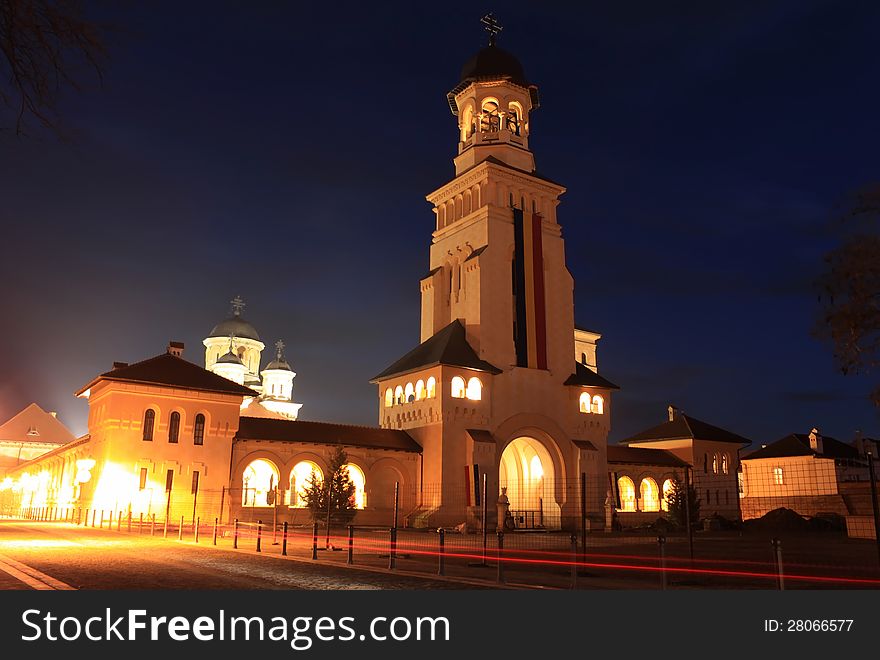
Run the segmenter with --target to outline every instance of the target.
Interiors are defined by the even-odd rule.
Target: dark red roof
[[[831,458],[856,460],[860,458],[858,450],[852,446],[827,436],[822,436],[822,453],[810,448],[809,435],[792,433],[768,445],[743,456],[743,459],[775,458],[801,456],[815,456],[821,458]]]
[[[371,383],[396,375],[400,375],[439,364],[466,368],[496,374],[501,373],[500,369],[481,359],[467,341],[465,328],[459,320],[455,320],[405,355],[372,379]]]
[[[87,385],[77,392],[77,396],[101,380],[146,384],[208,392],[246,396],[260,396],[257,392],[227,379],[170,353],[164,353],[137,363],[113,369],[98,376]]]
[[[645,448],[627,447],[616,445],[607,445],[607,463],[648,465],[670,467],[685,467],[689,464],[667,450]]]
[[[750,440],[734,433],[676,411],[674,419],[654,427],[621,441],[621,444],[629,444],[639,442],[661,441],[672,439],[694,439],[710,441],[734,443],[746,446],[751,444]]]
[[[409,434],[401,430],[387,429],[320,422],[249,417],[241,417],[236,438],[242,440],[265,440],[360,447],[415,452],[421,452],[422,448]]]
[[[609,381],[588,367],[579,362],[575,362],[576,368],[574,373],[568,377],[564,384],[567,386],[583,386],[617,390],[620,387]]]

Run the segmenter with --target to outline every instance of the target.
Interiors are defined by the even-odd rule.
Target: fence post
[[[785,590],[782,556],[781,540],[777,538],[771,539],[771,544],[774,550],[774,558],[777,575],[777,585],[779,590]]]
[[[233,526],[233,548],[236,549],[238,548],[238,541],[239,531],[238,527],[239,523],[237,518],[235,518]]]
[[[99,528],[103,529],[104,515],[104,511],[102,508],[100,515]]]
[[[282,536],[282,549],[281,553],[283,557],[287,555],[288,526],[288,522],[284,521],[283,525]]]
[[[659,561],[661,577],[661,590],[667,590],[666,560],[665,557],[665,549],[666,537],[662,534],[658,534],[657,540],[659,551]]]
[[[150,535],[153,536],[155,535],[155,513],[154,513],[152,514],[151,515],[151,520]]]
[[[167,538],[168,526],[168,517],[167,512],[164,521],[163,534],[163,538]]]
[[[117,517],[117,532],[121,532],[122,517],[122,513],[123,512],[119,511]]]
[[[503,547],[504,531],[497,531],[497,583],[504,583],[503,556]]]
[[[195,523],[195,525],[194,542],[198,544],[199,542],[199,533],[200,521],[200,517],[197,517]]]
[[[391,526],[390,531],[389,558],[389,569],[391,570],[395,568],[396,540],[396,528],[392,527]]]
[[[571,551],[571,589],[577,589],[577,573],[578,569],[577,565],[578,561],[578,545],[577,536],[575,533],[571,533],[570,537]]]
[[[438,550],[438,575],[445,575],[444,555],[445,553],[445,529],[441,527],[442,528],[438,528],[438,541],[439,545]]]
[[[218,523],[218,519],[216,516],[215,519],[213,529],[213,535],[212,544],[216,546],[217,545]]]
[[[693,536],[693,531],[691,523],[690,498],[690,468],[685,465],[684,472],[684,487],[685,519],[689,550],[689,555],[691,562],[691,568],[693,568],[694,551]]]
[[[587,554],[587,510],[586,487],[586,473],[582,472],[580,476],[580,493],[581,513],[582,563],[586,566]]]
[[[317,558],[317,553],[318,531],[318,524],[316,520],[313,524],[313,533],[312,554],[311,559],[316,560]]]
[[[487,566],[488,538],[487,520],[488,516],[488,504],[487,497],[488,493],[487,482],[487,474],[484,472],[482,483],[482,514],[481,518],[482,536],[482,566]]]
[[[348,553],[347,562],[349,565],[353,564],[353,550],[354,530],[354,526],[350,524],[348,527]]]
[[[875,470],[872,451],[867,451],[867,458],[869,471],[870,491],[872,502],[874,525],[875,541],[878,554],[878,561],[880,561],[880,503],[878,500]]]
[[[127,518],[127,529],[128,533],[131,533],[132,519],[132,512],[129,510]]]
[[[257,534],[256,543],[256,552],[261,552],[261,547],[262,525],[262,520],[258,520]]]
[[[182,514],[180,518],[180,523],[178,533],[178,540],[182,540],[183,536],[183,531],[185,518]]]
[[[110,512],[109,522],[108,525],[108,529],[112,530],[113,523],[114,519],[114,513],[112,509]]]

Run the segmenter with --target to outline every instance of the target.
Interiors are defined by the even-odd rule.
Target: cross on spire
[[[230,333],[229,346],[229,352],[234,354],[234,342],[235,336],[234,332]]]
[[[277,360],[280,361],[282,360],[283,350],[285,347],[284,341],[279,339],[275,344],[277,351]]]
[[[489,46],[495,46],[496,37],[503,29],[503,28],[492,12],[490,12],[480,19],[485,29],[489,34]]]
[[[231,302],[233,313],[236,316],[240,316],[244,307],[246,306],[244,302],[238,294]]]

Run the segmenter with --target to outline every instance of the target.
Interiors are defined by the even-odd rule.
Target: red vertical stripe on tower
[[[540,215],[532,214],[532,224],[533,276],[535,330],[536,357],[537,369],[547,369],[546,333],[544,272],[543,265],[542,228],[542,219]]]

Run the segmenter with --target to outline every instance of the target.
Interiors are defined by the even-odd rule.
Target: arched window
[[[592,412],[596,414],[603,414],[604,408],[604,402],[603,398],[599,395],[594,395],[592,399]]]
[[[484,99],[482,106],[480,128],[481,132],[497,132],[500,128],[500,119],[498,102],[493,99]]]
[[[659,490],[656,482],[652,477],[647,477],[642,479],[640,486],[640,494],[642,505],[641,510],[647,512],[654,512],[660,510],[660,503]]]
[[[395,390],[394,401],[395,399],[395,404],[402,404],[404,401],[403,390],[402,386],[398,385]]]
[[[426,398],[432,398],[436,396],[436,379],[432,376],[428,378],[426,385]]]
[[[318,482],[323,482],[323,473],[319,466],[311,461],[300,461],[292,469],[290,475],[290,487],[288,493],[288,506],[300,508],[307,506],[305,495],[305,491],[309,486],[313,479]]]
[[[279,481],[279,473],[274,463],[265,459],[255,459],[244,469],[243,476],[242,506],[249,507],[261,507],[272,506],[275,501],[275,490]]]
[[[661,508],[664,512],[669,510],[669,499],[675,488],[674,483],[672,479],[667,479],[663,482],[662,491]]]
[[[347,468],[348,474],[355,486],[355,492],[354,496],[355,504],[355,508],[360,509],[364,509],[366,504],[365,483],[365,476],[362,470],[357,466],[353,464],[347,464],[344,468]]]
[[[385,407],[391,407],[394,402],[392,389],[390,387],[385,390]]]
[[[194,445],[204,445],[205,423],[205,416],[200,413],[196,415],[194,422],[193,435]]]
[[[518,103],[513,102],[510,103],[506,119],[506,128],[513,134],[517,136],[521,135],[522,111]]]
[[[718,474],[719,468],[719,458],[717,453],[715,453],[714,455],[713,453],[712,464],[712,468],[713,474]]]
[[[151,409],[147,409],[145,412],[144,417],[142,439],[145,441],[152,441],[155,422],[155,411]]]
[[[585,352],[582,352],[581,355],[581,362],[585,367],[587,364],[587,356]]]
[[[419,379],[416,384],[415,389],[415,398],[417,402],[425,398],[425,385],[423,380]]]
[[[413,402],[415,399],[415,392],[413,384],[410,381],[406,384],[404,397],[406,402]]]
[[[169,420],[168,433],[168,442],[174,444],[178,443],[179,438],[180,420],[180,416],[179,412],[175,411],[171,413]]]
[[[465,383],[463,378],[459,376],[454,376],[451,382],[451,396],[454,398],[464,398],[465,394]]]
[[[579,409],[581,413],[591,413],[591,398],[588,392],[581,392],[579,399]]]
[[[461,141],[465,141],[472,136],[475,130],[474,113],[473,107],[471,105],[467,105],[462,113],[461,130]]]
[[[721,460],[722,473],[725,475],[729,474],[729,468],[730,470],[729,461],[729,455],[725,453],[722,455]]]
[[[635,488],[632,479],[626,476],[618,477],[618,491],[620,502],[620,511],[635,511]]]
[[[471,400],[477,401],[481,400],[482,384],[478,378],[473,377],[468,380],[466,392],[466,397]]]

